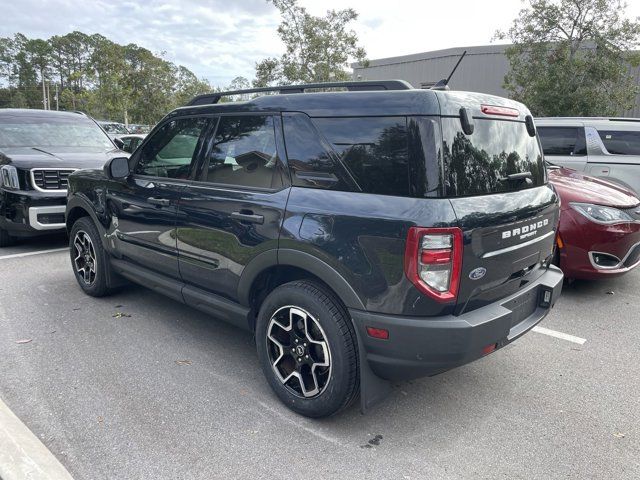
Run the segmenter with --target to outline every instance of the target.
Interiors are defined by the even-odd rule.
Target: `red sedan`
[[[622,187],[597,178],[584,175],[574,170],[551,166],[548,170],[550,181],[556,189],[562,201],[559,230],[557,238],[558,254],[557,260],[567,279],[596,279],[617,276],[627,272],[640,264],[640,200],[636,194]]]

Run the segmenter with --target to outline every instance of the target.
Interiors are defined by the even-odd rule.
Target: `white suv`
[[[546,160],[551,163],[581,171],[596,177],[600,177],[627,187],[640,193],[640,119],[602,118],[589,117],[579,118],[536,118],[536,124]]]

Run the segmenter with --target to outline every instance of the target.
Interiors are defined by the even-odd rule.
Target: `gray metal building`
[[[509,45],[489,45],[481,46],[455,48],[382,59],[370,60],[367,68],[357,64],[352,64],[354,79],[360,80],[404,79],[417,88],[427,88],[442,79],[448,76],[462,53],[466,50],[467,54],[450,82],[450,87],[455,90],[472,91],[504,96],[509,96],[502,86],[504,78],[509,69],[509,63],[504,52]],[[640,117],[640,96],[637,97],[635,107],[631,110],[619,114],[630,117]],[[634,75],[637,83],[640,84],[640,67],[634,69]]]

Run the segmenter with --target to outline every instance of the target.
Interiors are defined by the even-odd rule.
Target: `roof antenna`
[[[460,64],[463,59],[467,53],[466,49],[460,57],[458,61],[448,77],[448,78],[440,80],[436,84],[431,87],[432,90],[449,90],[448,84],[450,80]]]

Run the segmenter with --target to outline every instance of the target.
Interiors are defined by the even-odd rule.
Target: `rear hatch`
[[[461,272],[455,313],[460,314],[481,307],[517,292],[543,273],[545,269],[542,265],[552,255],[559,212],[557,195],[548,183],[541,149],[530,123],[528,128],[526,122],[530,114],[524,105],[498,97],[458,92],[438,92],[442,110],[443,154],[443,172],[446,196],[450,199],[464,237]],[[517,301],[532,303],[516,309],[526,315],[535,308],[537,300],[534,294]]]

